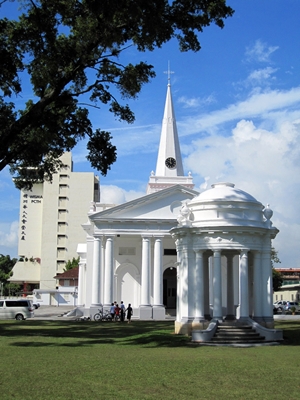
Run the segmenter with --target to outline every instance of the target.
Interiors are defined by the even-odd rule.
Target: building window
[[[67,211],[65,210],[59,210],[58,213],[58,219],[61,221],[65,221],[67,218]]]
[[[57,246],[60,247],[65,247],[66,245],[66,235],[58,235],[57,238]]]
[[[63,208],[66,209],[67,207],[67,197],[59,197],[58,202],[58,206],[59,208]]]
[[[66,222],[58,222],[58,233],[65,234],[66,232],[67,225]]]
[[[177,254],[176,249],[164,249],[164,255],[167,256],[176,256]]]
[[[132,256],[136,254],[136,249],[133,247],[119,247],[119,255],[132,255]]]
[[[66,196],[67,194],[67,190],[68,186],[63,184],[60,184],[59,187],[59,195],[62,196]]]

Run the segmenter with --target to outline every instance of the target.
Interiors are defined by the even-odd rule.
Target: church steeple
[[[170,76],[171,71],[169,67],[168,72],[168,80],[167,93],[163,118],[159,148],[155,174],[153,170],[148,182],[147,194],[149,194],[174,185],[179,184],[193,189],[194,186],[192,177],[190,173],[186,178],[184,174],[176,123],[171,91]]]
[[[179,142],[178,137],[177,128],[173,104],[171,91],[171,87],[170,83],[168,83],[166,100],[162,125],[159,149],[156,167],[156,176],[168,176],[172,177],[177,176],[184,176],[182,161]]]

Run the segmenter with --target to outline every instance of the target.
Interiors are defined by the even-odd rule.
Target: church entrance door
[[[177,272],[176,268],[172,267],[167,269],[166,269],[163,275],[163,302],[164,306],[168,309],[176,309],[177,286]]]

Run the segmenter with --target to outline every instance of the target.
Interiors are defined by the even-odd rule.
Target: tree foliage
[[[76,258],[74,256],[72,260],[68,260],[64,268],[64,272],[68,271],[69,270],[79,266],[80,257]]]
[[[272,268],[273,282],[273,291],[278,291],[281,287],[283,283],[283,279],[282,274],[278,271],[276,269]]]
[[[271,252],[271,263],[272,267],[273,283],[273,291],[278,291],[281,287],[283,283],[283,278],[281,273],[274,268],[274,264],[278,263],[282,263],[281,262],[278,256],[278,252],[272,245]]]
[[[86,103],[82,105],[80,101],[88,96],[88,104],[98,108],[106,105],[118,119],[132,123],[135,116],[125,101],[136,97],[143,85],[155,76],[153,66],[142,61],[136,64],[123,65],[120,60],[121,53],[133,45],[138,52],[151,51],[174,38],[178,39],[180,51],[200,51],[199,32],[213,23],[223,29],[225,19],[233,14],[233,10],[226,4],[226,0],[74,0],[17,0],[21,7],[19,19],[0,18],[0,171],[8,165],[16,176],[15,183],[17,187],[30,188],[34,182],[45,179],[49,181],[61,165],[58,159],[65,151],[70,151],[80,139],[88,137],[88,161],[105,176],[116,157],[116,148],[111,142],[112,138],[109,132],[93,129]],[[30,78],[32,97],[22,109],[17,109],[14,100],[22,95],[25,76]]]
[[[15,258],[11,259],[9,255],[3,256],[5,255],[0,254],[0,278],[1,290],[2,294],[6,295],[9,294],[10,282],[9,284],[8,280],[13,274],[12,270],[17,261],[17,259]]]

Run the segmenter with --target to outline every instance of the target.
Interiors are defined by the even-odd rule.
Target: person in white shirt
[[[125,316],[125,306],[122,300],[120,306],[121,312],[121,316],[120,314],[121,322],[124,322]]]

